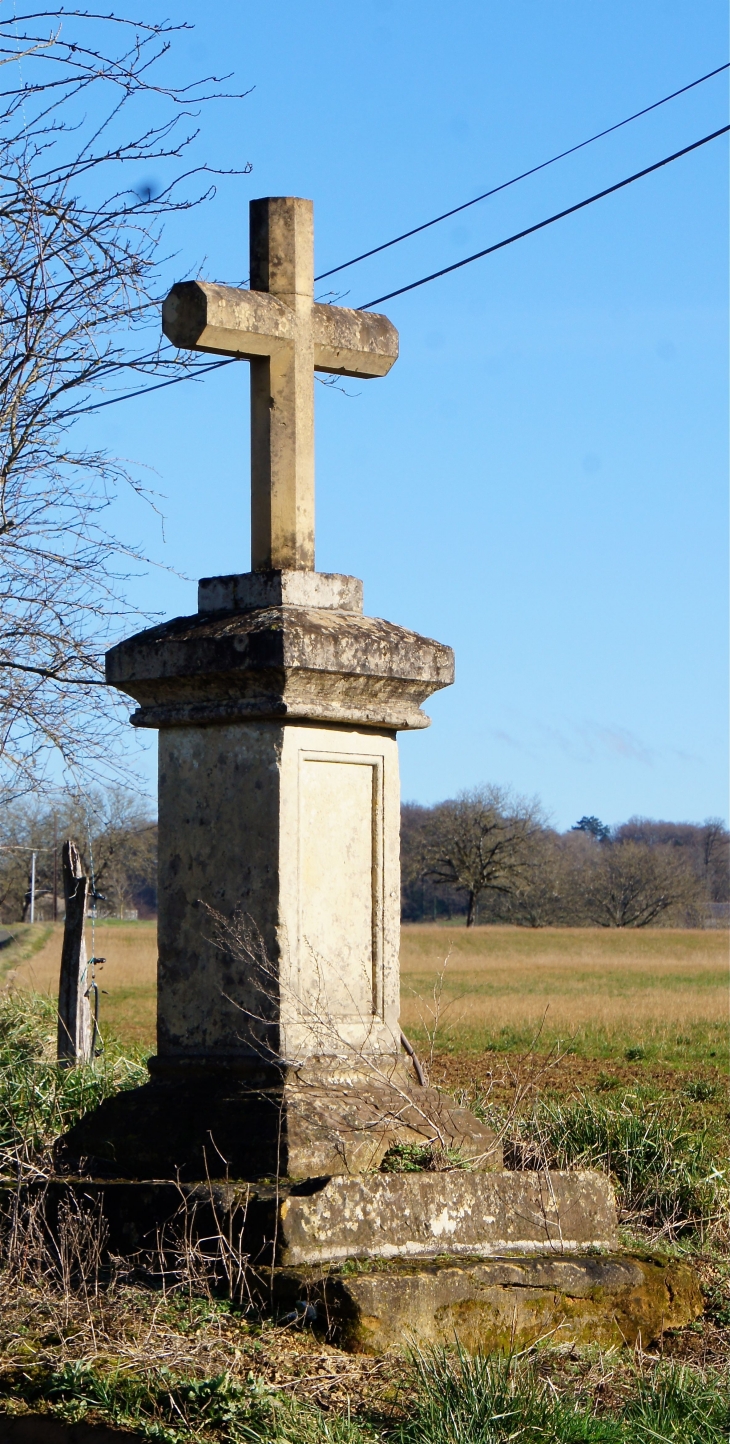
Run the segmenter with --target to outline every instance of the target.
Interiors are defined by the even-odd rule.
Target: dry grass
[[[492,927],[469,930],[428,925],[413,925],[403,929],[401,952],[402,1025],[418,1032],[428,1023],[437,979],[443,970],[441,1038],[482,1046],[506,1036],[517,1042],[542,1028],[546,1040],[605,1036],[646,1045],[670,1035],[688,1038],[698,1030],[721,1046],[728,1016],[728,934],[723,931],[678,930],[527,929]]]
[[[545,1039],[599,1036],[647,1045],[653,1039],[702,1034],[707,1048],[721,1040],[727,1025],[728,935],[725,931],[658,929],[646,930],[475,928],[411,925],[403,928],[401,949],[403,1026],[420,1034],[440,971],[444,970],[440,1040],[483,1047],[496,1040],[501,1048],[542,1028]],[[127,1041],[154,1047],[155,1031],[156,930],[154,922],[108,922],[97,924],[95,948],[107,960],[100,974],[103,1024]],[[55,995],[62,937],[59,923],[38,952],[22,961],[11,975],[14,985]]]
[[[99,984],[104,991],[101,1000],[102,1029],[109,1030],[127,1042],[153,1048],[155,1043],[157,941],[155,922],[125,922],[109,921],[96,924],[94,940],[94,953],[107,961],[96,971]],[[52,996],[57,996],[63,926],[59,923],[45,928],[49,935],[41,948],[6,974],[6,983]],[[87,951],[91,955],[92,942],[91,927],[87,925],[86,935]]]

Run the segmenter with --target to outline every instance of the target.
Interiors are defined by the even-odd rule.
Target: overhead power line
[[[363,304],[355,309],[364,310],[412,290],[494,252],[563,218],[622,188],[700,147],[730,130],[730,125],[722,128],[625,179],[546,219],[495,244],[394,291]],[[201,366],[190,372],[163,382],[128,393],[75,409],[64,414],[68,416],[75,416],[89,413],[128,399],[132,399],[181,382],[193,379],[197,376],[234,363],[242,358],[236,357],[229,357],[222,360]],[[687,86],[682,89],[687,90],[716,74],[730,67],[730,62]],[[636,114],[641,115],[672,98],[671,96]],[[410,235],[436,222],[436,220],[405,234]],[[630,117],[609,130],[616,129],[635,117]],[[374,250],[385,249],[396,242],[392,241]],[[552,163],[551,160],[534,169],[539,170]],[[455,209],[459,210],[477,202],[473,201]],[[442,219],[457,212],[453,211],[435,219]],[[580,145],[587,145],[591,141],[586,141]],[[528,175],[535,172],[529,171],[523,174]],[[684,93],[678,90],[674,95]],[[323,274],[329,275],[334,273],[331,271]],[[505,185],[513,184],[514,181],[505,183]],[[368,256],[376,252],[366,252]],[[344,264],[350,266],[355,261]],[[576,145],[573,150],[582,148]],[[564,156],[572,152],[563,152]],[[606,130],[601,135],[610,133]],[[489,191],[486,195],[496,193]],[[405,235],[396,239],[404,239]],[[322,275],[315,279],[323,279]]]
[[[376,305],[417,288],[433,280],[450,273],[511,244],[552,224],[629,185],[639,179],[667,165],[726,133],[730,130],[730,124],[720,129],[609,187],[527,228],[475,253],[407,285],[373,299],[355,309],[367,310]]]
[[[617,123],[509,180],[466,202],[409,230],[404,233],[320,274],[315,280],[320,281],[385,250],[496,194],[604,137],[614,132],[730,68],[730,61]]]
[[[177,384],[226,365],[238,360],[238,357],[230,357],[220,361],[200,366],[194,370],[160,383],[118,396],[111,397],[104,401],[77,408],[64,414],[63,420],[70,416],[75,416],[92,412],[107,406]]]

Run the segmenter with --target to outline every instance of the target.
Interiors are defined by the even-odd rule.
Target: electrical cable
[[[228,357],[223,360],[198,367],[194,371],[145,388],[118,396],[64,413],[63,419],[72,416],[86,414],[127,399],[131,399],[190,379],[195,379],[196,376],[232,363],[241,358],[235,357]]]
[[[505,239],[407,285],[362,304],[355,309],[362,311],[410,291],[499,250],[629,185],[635,181],[665,166],[730,131],[729,124],[712,133],[615,184]],[[63,418],[90,413],[116,403],[150,393],[194,378],[198,375],[232,364],[243,358],[233,356],[199,367],[194,371],[157,384],[67,412]]]
[[[488,198],[587,146],[645,115],[729,68],[730,61],[656,102],[536,166],[472,199],[370,250],[315,277],[317,282],[337,273],[363,260],[381,252]]]
[[[373,299],[354,309],[363,311],[410,291],[509,245],[627,186],[639,179],[665,166],[730,131],[730,125],[726,125],[713,133],[611,186],[505,239],[407,285]]]

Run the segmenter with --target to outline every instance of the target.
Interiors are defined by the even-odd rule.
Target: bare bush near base
[[[53,1223],[48,1218],[48,1188],[38,1188],[34,1192],[18,1189],[5,1217],[0,1224],[0,1268],[20,1284],[30,1284],[52,1290],[69,1303],[74,1294],[89,1298],[97,1296],[106,1270],[106,1253],[109,1229],[100,1204],[90,1202],[70,1191],[59,1205]]]
[[[420,1088],[404,1087],[392,1056],[381,1057],[367,1046],[374,1019],[363,1018],[363,1040],[357,1045],[344,1038],[329,1009],[324,982],[325,969],[313,953],[310,960],[317,983],[307,997],[292,991],[268,956],[262,936],[251,918],[239,910],[229,919],[204,903],[200,904],[211,920],[215,945],[245,968],[255,1003],[248,1007],[233,1003],[247,1020],[246,1038],[263,1060],[300,1070],[302,1060],[280,1056],[277,1019],[282,1006],[299,1019],[308,1039],[307,1056],[336,1060],[384,1092],[385,1103],[370,1126],[386,1127],[404,1125],[423,1135],[425,1147],[416,1147],[418,1170],[445,1172],[455,1168],[481,1169],[488,1154],[465,1158],[450,1144],[443,1117],[454,1104],[447,1094],[441,1095],[431,1083],[435,1056],[450,1006],[443,998],[448,956],[444,961],[428,1001],[421,999],[421,1023],[427,1037],[428,1055],[425,1097]],[[510,1108],[490,1115],[489,1092],[479,1091],[478,1112],[495,1131],[490,1153],[511,1138],[526,1100],[535,1095],[565,1054],[560,1044],[553,1045],[545,1056],[535,1053],[544,1025],[544,1017],[530,1044],[514,1065],[507,1065],[515,1090]],[[296,1072],[302,1093],[298,1104],[306,1112],[309,1096],[315,1101],[322,1085],[315,1079],[308,1084],[306,1068]],[[413,1145],[396,1144],[392,1152],[407,1156]],[[332,1141],[344,1151],[344,1142],[333,1125]],[[467,1093],[457,1100],[458,1107],[471,1107]]]
[[[75,415],[108,394],[195,371],[196,363],[161,343],[155,312],[160,301],[163,222],[212,194],[205,165],[181,173],[180,160],[196,134],[198,107],[221,92],[215,79],[176,89],[165,81],[167,51],[179,26],[51,9],[0,16],[0,226],[0,796],[6,802],[44,785],[53,759],[74,777],[79,767],[106,777],[123,765],[113,751],[126,710],[104,691],[102,652],[120,618],[129,614],[123,583],[140,552],[117,539],[104,517],[120,485],[144,491],[125,463],[98,449],[73,443]],[[153,166],[168,177],[157,194],[139,179]]]
[[[0,1297],[4,1288],[30,1287],[41,1290],[49,1306],[55,1305],[65,1319],[79,1302],[97,1300],[101,1291],[111,1292],[115,1285],[136,1280],[159,1289],[164,1296],[183,1293],[191,1298],[222,1297],[247,1309],[260,1309],[263,1296],[261,1280],[244,1247],[247,1201],[235,1209],[224,1210],[214,1188],[180,1191],[180,1205],[171,1220],[134,1253],[116,1257],[109,1247],[110,1232],[102,1198],[91,1199],[69,1187],[60,1201],[54,1200],[48,1183],[32,1188],[19,1188],[0,1216]]]
[[[328,1002],[323,961],[310,949],[309,967],[312,984],[296,992],[288,983],[283,970],[269,958],[263,938],[254,920],[238,909],[229,919],[205,903],[200,904],[211,920],[213,939],[217,947],[246,970],[249,1004],[224,996],[246,1019],[246,1041],[264,1061],[296,1071],[299,1098],[288,1103],[307,1112],[310,1100],[317,1107],[323,1100],[323,1082],[315,1075],[310,1079],[302,1064],[306,1059],[329,1060],[382,1090],[383,1105],[370,1127],[405,1126],[418,1130],[447,1159],[451,1148],[438,1101],[404,1085],[393,1053],[382,1054],[368,1046],[378,1019],[360,1015],[362,1039],[356,1044],[344,1037]],[[283,1008],[306,1041],[303,1058],[285,1057],[281,1054],[279,1019]],[[344,1156],[346,1144],[334,1120],[331,1132],[332,1143]],[[353,996],[353,1017],[360,1011]]]

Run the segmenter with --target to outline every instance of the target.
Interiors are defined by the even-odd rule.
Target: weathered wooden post
[[[84,926],[90,879],[84,875],[78,848],[70,838],[64,843],[62,851],[62,867],[65,904],[65,922],[59,985],[57,1058],[60,1063],[66,1066],[88,1061],[92,1052],[92,1017],[86,981],[87,965]]]

